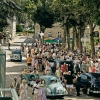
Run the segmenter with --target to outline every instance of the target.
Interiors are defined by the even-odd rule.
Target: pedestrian
[[[38,95],[40,87],[39,82],[41,81],[37,80],[36,79],[36,84],[34,84],[33,89],[33,93],[31,93],[35,96],[33,96],[33,100],[38,100]]]
[[[46,97],[46,91],[43,84],[41,84],[40,87],[38,97],[39,95],[38,100],[47,100]]]
[[[58,67],[55,74],[59,79],[60,77],[61,70],[60,67]]]
[[[64,70],[68,71],[68,65],[67,67],[66,63],[64,63],[61,68],[63,73],[64,72],[66,71]]]
[[[35,57],[34,68],[35,70],[39,70],[39,65],[38,62],[39,64],[37,57]]]
[[[14,77],[14,82],[12,82],[12,89],[13,87],[16,91],[19,97],[19,91],[20,85],[17,81],[17,79],[18,78]]]
[[[95,65],[94,65],[90,67],[92,68],[91,69],[92,73],[95,73],[96,71]]]
[[[87,73],[85,72],[87,72],[87,67],[85,61],[83,61],[80,67],[81,72]]]
[[[8,44],[8,50],[10,50],[10,41]]]
[[[80,72],[79,71],[76,77],[76,88],[77,96],[80,96],[80,94],[81,82]]]
[[[71,96],[72,94],[73,85],[73,81],[74,77],[71,75],[71,71],[68,71],[68,75],[65,77],[66,81],[67,92],[68,91],[69,91]]]
[[[31,67],[32,61],[32,57],[29,55],[27,58],[27,66],[30,67]]]
[[[20,91],[19,89],[20,93],[20,100],[28,100],[28,96],[27,89],[28,91],[28,86],[25,79],[23,81],[22,79],[22,84],[20,86]]]

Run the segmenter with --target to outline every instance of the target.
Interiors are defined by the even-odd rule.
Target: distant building
[[[59,38],[57,37],[62,38],[63,38],[63,35],[64,31],[61,27],[57,26],[55,26],[51,28],[46,28],[44,32],[44,38],[50,38],[48,37]]]

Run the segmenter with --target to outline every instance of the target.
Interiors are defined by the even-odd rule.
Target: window
[[[87,78],[88,77],[84,74],[82,74],[80,75],[81,79],[86,80]]]
[[[48,37],[52,37],[52,33],[50,31],[48,34]]]

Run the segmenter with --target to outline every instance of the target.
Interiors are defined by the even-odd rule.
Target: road
[[[21,73],[22,68],[26,68],[27,67],[26,64],[26,59],[24,56],[22,62],[11,62],[10,59],[10,55],[11,51],[8,50],[7,46],[2,47],[6,50],[6,87],[8,87],[9,89],[11,82],[12,82],[14,77],[17,77],[18,79],[19,82],[20,80],[19,76]],[[75,92],[75,88],[73,91],[73,96],[66,96],[62,99],[55,99],[51,98],[47,100],[53,100],[51,99],[56,100],[100,100],[100,97],[92,96],[88,96],[83,94],[82,93],[80,97],[77,97]],[[33,41],[31,39],[25,40],[25,38],[26,37],[22,36],[19,38],[15,40],[17,41],[13,41],[15,42],[11,45],[11,49],[20,48],[21,43],[28,43]],[[33,98],[32,94],[32,90],[29,86],[28,92],[29,91],[28,93],[29,97]]]

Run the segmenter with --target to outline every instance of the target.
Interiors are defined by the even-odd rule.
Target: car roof
[[[20,52],[22,50],[18,49],[14,49],[10,51],[19,51]]]
[[[47,78],[45,79],[49,78],[53,78],[51,77],[58,78],[56,76],[50,75],[44,75],[42,76],[41,77]]]

